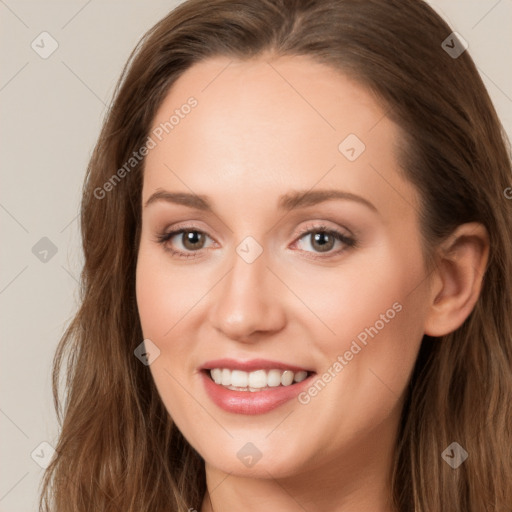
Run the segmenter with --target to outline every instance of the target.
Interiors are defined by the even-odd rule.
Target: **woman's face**
[[[404,391],[410,377],[423,334],[427,308],[428,284],[421,251],[417,191],[400,176],[395,152],[401,134],[373,95],[332,69],[303,57],[286,57],[266,62],[265,58],[242,62],[217,57],[195,65],[177,81],[156,114],[144,170],[142,229],[137,269],[137,300],[144,337],[161,351],[149,367],[166,409],[186,438],[211,467],[234,474],[288,476],[334,463],[356,469],[390,460],[389,446],[396,434]],[[217,379],[232,378],[235,385],[267,386],[266,390],[235,391],[212,381],[206,369],[216,368]],[[301,380],[308,371],[306,379],[286,387],[290,378]],[[164,238],[170,231],[185,231]]]

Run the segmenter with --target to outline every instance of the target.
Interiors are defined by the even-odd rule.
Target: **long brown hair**
[[[44,476],[40,510],[150,512],[199,510],[206,489],[204,461],[177,429],[161,401],[148,369],[133,354],[143,338],[135,299],[135,272],[140,233],[143,159],[103,194],[97,193],[146,141],[155,113],[173,83],[192,65],[213,55],[245,60],[269,51],[276,55],[305,55],[342,71],[379,96],[390,118],[403,130],[399,169],[419,190],[422,200],[420,220],[426,260],[431,267],[435,247],[463,222],[483,222],[490,236],[490,256],[479,299],[472,313],[459,329],[442,338],[424,337],[403,410],[392,477],[395,506],[400,512],[483,511],[503,512],[512,506],[512,202],[504,192],[512,184],[510,146],[485,87],[467,50],[455,58],[441,45],[453,30],[422,0],[189,0],[178,6],[144,35],[124,68],[87,171],[81,208],[81,225],[85,262],[81,278],[81,307],[59,343],[53,367],[53,394],[61,431],[55,457]],[[442,459],[441,452],[455,440],[469,453],[467,460],[455,470]],[[58,392],[59,376],[67,352],[66,404],[63,411]]]

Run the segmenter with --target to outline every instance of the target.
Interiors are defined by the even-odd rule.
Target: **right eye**
[[[165,250],[169,251],[174,256],[180,258],[193,258],[197,257],[196,253],[203,249],[204,242],[206,237],[210,238],[206,233],[193,227],[182,227],[184,228],[175,229],[171,231],[162,233],[157,236],[157,241],[164,246]],[[175,249],[172,242],[175,237],[183,248]]]

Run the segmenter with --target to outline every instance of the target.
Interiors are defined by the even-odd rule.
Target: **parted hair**
[[[416,187],[421,197],[420,215],[422,244],[428,269],[435,269],[435,250],[461,223],[481,222],[489,232],[490,251],[480,296],[471,314],[456,331],[439,338],[424,336],[407,390],[398,435],[391,478],[394,503],[398,512],[503,512],[512,510],[512,202],[504,192],[512,185],[510,145],[476,67],[467,50],[455,58],[442,45],[453,29],[427,4],[420,0],[188,0],[179,5],[145,34],[131,54],[120,77],[85,175],[81,207],[81,230],[84,265],[81,275],[79,307],[58,345],[53,364],[53,395],[60,428],[55,455],[41,482],[40,510],[59,512],[186,512],[192,508],[199,510],[206,488],[204,461],[177,428],[163,404],[148,369],[133,354],[143,338],[135,295],[135,273],[140,235],[144,159],[102,199],[94,195],[146,140],[157,110],[175,81],[191,66],[210,57],[224,56],[245,60],[270,52],[277,56],[308,56],[346,74],[377,95],[390,119],[397,124],[401,132],[399,144],[399,172]],[[469,453],[468,459],[455,470],[442,459],[441,452],[455,440]],[[65,371],[65,397],[59,394],[59,376]]]

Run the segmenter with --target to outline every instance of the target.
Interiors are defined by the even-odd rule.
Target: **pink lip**
[[[238,361],[228,358],[224,358],[206,362],[198,369],[203,370],[217,368],[224,368],[234,370],[240,370],[248,372],[262,369],[269,370],[273,369],[290,370],[295,372],[304,371],[312,372],[314,370],[308,370],[308,369],[280,362],[262,359],[255,359],[248,361]]]
[[[314,373],[299,383],[295,383],[288,386],[279,386],[267,390],[251,392],[252,391],[234,391],[215,383],[211,378],[208,370],[203,370],[198,373],[200,373],[207,393],[213,402],[219,407],[228,412],[249,415],[262,414],[268,412],[293,399],[310,384]]]

